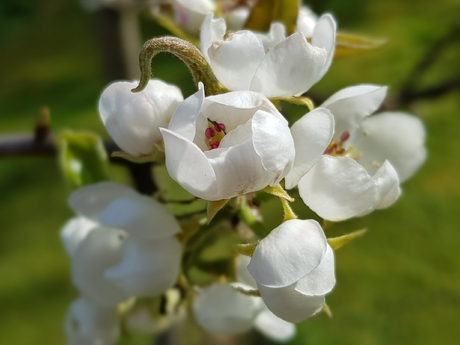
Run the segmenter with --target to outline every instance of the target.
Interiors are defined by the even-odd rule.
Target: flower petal
[[[329,14],[323,14],[318,20],[313,30],[312,39],[312,45],[315,47],[323,48],[326,50],[327,56],[326,60],[319,74],[315,83],[321,79],[325,74],[328,70],[332,62],[334,55],[335,50],[336,32],[336,24],[334,18]]]
[[[275,46],[267,53],[257,69],[251,82],[250,89],[261,93],[268,97],[289,96],[298,95],[303,93],[309,89],[318,79],[327,58],[327,54],[325,49],[312,46],[306,40],[302,33],[295,33],[284,40]]]
[[[208,200],[212,200],[229,199],[241,195],[260,190],[264,188],[275,181],[278,176],[278,173],[266,171],[263,167],[260,158],[254,150],[254,146],[250,137],[246,140],[230,147],[226,147],[231,140],[234,142],[242,138],[245,130],[250,130],[251,123],[246,124],[231,132],[240,132],[230,136],[228,140],[222,142],[222,148],[204,152],[216,174],[216,184],[212,194],[208,192]]]
[[[134,196],[118,198],[108,205],[106,209],[99,216],[100,223],[108,227],[114,227],[126,230],[130,235],[145,239],[155,239],[173,236],[181,231],[180,227],[177,221],[171,213],[166,207],[150,197],[139,195]]]
[[[70,257],[73,256],[77,248],[80,244],[86,237],[90,231],[99,226],[97,223],[87,218],[79,216],[71,219],[65,224],[61,230],[60,236],[64,246],[66,250]]]
[[[288,123],[282,114],[280,114],[276,107],[263,95],[259,93],[251,91],[235,91],[228,93],[207,97],[204,102],[202,109],[203,118],[206,119],[208,118],[214,121],[220,122],[225,124],[228,132],[249,121],[257,110],[263,110],[275,116],[286,124]]]
[[[112,267],[105,271],[105,277],[124,290],[130,295],[141,297],[142,296],[156,296],[164,292],[169,288],[173,286],[176,281],[179,274],[181,254],[181,246],[178,240],[174,237],[151,240],[140,240],[130,237],[124,242],[122,247],[123,253],[123,260],[117,265]]]
[[[276,117],[262,110],[258,110],[254,115],[252,119],[252,140],[255,151],[260,158],[262,165],[266,171],[273,172],[279,175],[270,185],[276,185],[283,178],[294,162],[295,155],[294,142],[287,124]]]
[[[382,209],[390,206],[397,200],[401,193],[399,182],[398,174],[391,164],[387,160],[383,164],[371,178],[376,182],[380,197],[380,201],[375,208],[378,209]]]
[[[195,136],[196,120],[200,113],[201,108],[205,97],[203,84],[200,82],[198,91],[183,101],[177,108],[172,117],[168,127],[169,130],[173,131],[187,139],[191,141],[193,140]]]
[[[228,335],[240,333],[247,331],[251,328],[254,321],[261,308],[261,300],[256,297],[248,296],[236,291],[230,284],[218,284],[216,283],[201,290],[196,297],[193,304],[193,309],[196,321],[207,331],[214,334]]]
[[[266,237],[261,241],[255,250],[247,268],[258,284],[262,284],[268,287],[281,287],[290,285],[306,275],[316,268],[320,263],[326,251],[327,242],[323,231],[320,225],[314,220],[296,220],[286,221],[276,228]]]
[[[381,164],[387,159],[397,172],[401,183],[410,178],[420,167],[425,161],[427,154],[425,146],[425,130],[421,120],[411,115],[401,112],[385,112],[365,119],[362,124],[362,130],[358,138],[353,144],[362,154],[360,158],[360,162],[366,169],[371,174],[375,173]]]
[[[103,308],[99,307],[82,297],[72,303],[65,320],[65,326],[67,338],[67,344],[72,345],[111,345],[116,343],[120,335],[118,314],[116,308]]]
[[[75,285],[82,294],[94,303],[103,307],[113,307],[131,296],[103,276],[105,270],[119,262],[122,258],[122,253],[121,246],[126,234],[122,231],[118,231],[114,229],[99,227],[90,232],[78,247],[73,257],[71,263],[72,279]]]
[[[193,143],[171,131],[166,129],[161,129],[164,138],[166,159],[166,165],[169,175],[185,189],[192,194],[206,200],[218,200],[223,199],[217,194],[216,181],[216,175],[212,166],[202,151]]]
[[[311,38],[313,34],[313,31],[315,27],[318,20],[317,16],[309,7],[305,6],[301,6],[299,10],[299,11],[296,23],[296,31],[299,31],[303,33],[306,38]]]
[[[303,295],[314,296],[323,296],[331,291],[335,285],[336,281],[335,276],[335,272],[334,253],[331,247],[327,244],[327,249],[322,261],[318,266],[307,275],[299,280],[295,286],[295,290],[300,291]]]
[[[350,140],[355,142],[354,134],[357,128],[360,126],[363,119],[377,110],[385,98],[387,90],[387,86],[367,85],[363,84],[346,88],[339,91],[334,94],[320,106],[329,109],[334,116],[335,120],[335,134],[334,139],[338,139],[347,130],[350,134]]]
[[[209,13],[204,20],[201,27],[200,36],[200,47],[202,55],[203,55],[209,64],[210,60],[208,53],[208,49],[210,48],[214,41],[223,40],[224,36],[226,32],[226,26],[224,18],[213,19],[213,13]]]
[[[322,218],[333,221],[341,221],[356,216],[369,209],[373,209],[378,202],[378,190],[375,182],[362,166],[352,159],[348,157],[333,157],[324,155],[299,182],[298,186],[300,195],[306,205],[309,207]]]
[[[262,43],[255,34],[247,30],[243,30],[232,34],[228,39],[219,41],[214,41],[208,50],[208,52],[212,69],[219,81],[225,86],[231,90],[249,90],[251,81],[261,61],[264,59],[265,51]]]
[[[306,114],[291,127],[291,131],[294,142],[295,150],[295,160],[292,168],[286,177],[286,189],[292,189],[299,181],[311,168],[324,152],[331,140],[334,133],[334,118],[328,109],[322,108],[317,108]]]
[[[325,304],[325,300],[324,296],[307,296],[295,290],[292,285],[279,288],[275,288],[267,287],[261,284],[258,284],[259,291],[267,307],[278,317],[288,322],[295,323],[301,322],[321,311]]]
[[[101,182],[96,184],[85,186],[73,192],[68,199],[68,204],[76,213],[97,221],[100,213],[115,199],[121,197],[137,195],[136,191],[129,187],[124,185],[112,182]]]
[[[250,257],[244,256],[240,254],[239,254],[236,259],[236,263],[235,272],[237,281],[244,284],[249,286],[254,289],[257,289],[257,284],[253,277],[250,274],[247,268],[247,264],[248,265],[250,261]]]
[[[160,142],[162,138],[158,127],[166,127],[175,109],[183,99],[180,89],[173,85],[167,84],[159,80],[151,79],[144,90],[136,94],[130,91],[137,86],[135,82],[117,82],[110,85],[103,91],[99,101],[99,112],[101,119],[110,135],[120,148],[134,156],[146,155],[152,153],[156,143]]]
[[[290,340],[295,336],[296,332],[296,328],[294,324],[288,322],[281,319],[275,315],[267,308],[258,315],[254,323],[255,328],[259,331],[265,336],[275,341],[280,342],[286,342]]]
[[[193,34],[198,34],[201,27],[202,23],[206,16],[210,12],[214,12],[215,8],[215,3],[211,0],[174,0],[172,3],[174,11],[176,23],[187,31]]]

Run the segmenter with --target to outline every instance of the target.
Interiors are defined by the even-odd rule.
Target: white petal
[[[294,324],[288,322],[281,319],[275,315],[267,308],[257,316],[254,324],[255,328],[259,331],[265,336],[275,341],[280,342],[286,342],[290,340],[295,336],[296,332],[296,328]]]
[[[397,200],[401,193],[398,175],[396,171],[388,161],[385,161],[383,164],[372,177],[372,178],[376,183],[379,191],[380,199],[379,203],[374,207],[377,209],[382,209],[390,206]]]
[[[207,331],[214,334],[229,335],[240,333],[247,331],[251,328],[255,319],[261,308],[261,302],[260,298],[245,295],[237,291],[228,284],[214,284],[201,290],[196,297],[193,304],[193,309],[196,321]]]
[[[300,195],[306,205],[309,207],[322,218],[333,221],[341,221],[356,216],[369,209],[373,209],[378,202],[378,190],[375,182],[362,166],[352,159],[348,157],[333,157],[324,155],[299,182],[298,186]]]
[[[208,53],[208,49],[210,48],[214,41],[222,40],[226,32],[226,27],[225,20],[222,18],[214,19],[212,13],[209,13],[206,17],[202,24],[200,35],[200,49],[202,54],[209,63],[210,59]]]
[[[247,268],[247,264],[248,265],[250,261],[250,257],[244,256],[240,254],[239,254],[236,259],[235,271],[237,281],[251,287],[251,288],[256,289],[257,289],[257,284],[253,277],[250,274]]]
[[[175,109],[183,99],[180,89],[175,86],[167,84],[159,80],[150,80],[146,88],[137,94],[130,91],[136,86],[136,82],[117,82],[112,84],[104,90],[99,101],[99,111],[101,119],[112,138],[123,150],[134,156],[145,155],[150,154],[154,149],[156,143],[160,142],[162,138],[158,127],[166,127]]]
[[[411,115],[401,112],[385,112],[368,118],[363,121],[360,136],[353,144],[362,154],[359,161],[366,169],[370,174],[374,173],[385,160],[388,160],[398,173],[400,181],[403,182],[410,178],[420,167],[425,161],[427,154],[425,146],[425,130],[421,120]]]
[[[264,47],[265,52],[267,52],[275,46],[286,38],[286,30],[284,25],[278,22],[273,22],[275,23],[271,23],[269,32],[266,34],[257,34],[257,36],[263,45]]]
[[[295,290],[292,285],[287,287],[275,288],[267,287],[258,283],[258,287],[263,300],[269,309],[278,317],[288,322],[295,323],[301,322],[321,311],[324,306],[325,302],[324,296],[307,296]]]
[[[334,137],[338,139],[346,130],[350,133],[350,140],[354,142],[355,141],[354,134],[359,125],[360,126],[363,119],[377,110],[383,101],[386,95],[387,87],[374,85],[358,85],[343,89],[334,94],[320,106],[329,109],[334,116],[335,120],[335,135]]]
[[[176,23],[187,31],[193,34],[198,34],[201,27],[202,23],[206,16],[210,12],[214,12],[215,8],[215,3],[211,0],[174,0],[172,4],[174,9],[175,19]]]
[[[255,151],[258,155],[265,170],[276,173],[278,176],[272,185],[277,184],[285,175],[284,171],[290,169],[294,161],[295,155],[294,142],[289,128],[285,122],[280,120],[274,116],[264,111],[258,110],[254,115],[252,119],[252,139]]]
[[[249,90],[251,81],[260,63],[264,58],[265,52],[263,45],[255,34],[250,31],[244,30],[232,34],[228,39],[221,41],[214,41],[208,51],[211,67],[216,76],[222,84],[231,90]]]
[[[182,231],[177,221],[171,213],[166,207],[150,197],[139,195],[134,196],[118,198],[108,205],[106,209],[99,216],[100,223],[108,227],[115,227],[127,231],[130,235],[145,239],[152,239],[170,237]]]
[[[285,181],[287,190],[293,188],[299,181],[311,168],[324,152],[331,140],[334,133],[334,118],[330,111],[324,108],[317,108],[308,113],[295,123],[291,128],[291,132],[294,140],[295,150],[296,151],[294,164]]]
[[[173,132],[165,129],[161,129],[164,138],[166,159],[166,165],[169,175],[185,189],[192,194],[206,200],[218,200],[222,199],[218,193],[216,185],[216,175],[210,163],[198,146]]]
[[[216,185],[214,199],[206,199],[209,200],[228,199],[248,193],[260,190],[264,188],[275,181],[278,176],[278,173],[266,171],[263,167],[260,158],[255,151],[252,138],[251,138],[230,147],[225,147],[228,140],[222,142],[223,148],[207,151],[205,153],[216,174]],[[246,126],[242,126],[232,132],[239,132],[239,129],[244,130],[251,127],[249,122]],[[238,133],[241,135],[228,136],[236,140],[243,138],[243,133]]]
[[[251,82],[250,89],[261,93],[268,97],[287,96],[299,95],[308,90],[318,79],[327,58],[327,54],[325,49],[312,46],[306,40],[302,33],[295,33],[271,49],[260,64]]]
[[[334,253],[331,247],[327,244],[327,249],[322,261],[316,268],[307,275],[299,280],[295,285],[295,289],[305,295],[314,296],[322,296],[330,292],[335,285],[336,280],[335,277],[335,272]]]
[[[301,7],[298,14],[296,25],[296,31],[299,31],[303,33],[306,38],[311,38],[313,34],[314,27],[315,27],[318,20],[317,16],[309,7],[305,6],[301,6]]]
[[[168,129],[175,132],[179,134],[185,138],[192,141],[194,139],[196,130],[196,120],[200,113],[201,108],[205,97],[204,92],[204,88],[202,83],[199,84],[199,89],[197,92],[186,99],[180,104],[174,113],[168,127]]]
[[[124,242],[122,247],[123,253],[123,260],[117,265],[112,267],[105,272],[105,277],[123,289],[130,295],[139,296],[156,296],[164,292],[169,288],[172,287],[177,280],[179,273],[181,254],[181,246],[179,242],[175,237],[152,240],[138,240],[133,238],[129,238]]]
[[[124,185],[112,182],[101,182],[96,184],[86,186],[72,192],[68,200],[68,204],[76,213],[97,221],[100,213],[115,199],[121,197],[137,195],[137,192],[133,189]]]
[[[94,303],[100,306],[107,307],[112,307],[129,298],[131,296],[118,287],[109,280],[104,277],[105,270],[119,262],[122,258],[121,244],[126,236],[124,232],[101,227],[91,231],[78,247],[71,261],[72,280],[80,292]]]
[[[72,303],[65,320],[65,326],[67,337],[67,345],[111,345],[116,343],[120,335],[118,314],[116,308],[100,308],[84,298],[81,297]]]
[[[263,95],[259,93],[251,91],[235,91],[228,93],[207,97],[204,102],[202,109],[203,117],[204,119],[208,118],[214,121],[220,122],[225,124],[227,128],[226,131],[228,132],[245,123],[252,118],[252,117],[257,110],[263,110],[275,116],[284,123],[288,123],[284,117],[270,101],[270,100]]]
[[[325,74],[328,70],[332,62],[334,55],[335,50],[336,32],[336,24],[334,18],[329,14],[323,14],[318,20],[313,31],[312,38],[312,45],[316,47],[324,48],[327,53],[327,58],[316,81],[319,81]]]
[[[297,219],[284,222],[276,228],[266,237],[261,241],[255,250],[247,268],[258,284],[274,287],[282,287],[292,284],[312,271],[319,265],[326,251],[327,242],[323,231],[320,225],[314,220],[299,220]]]
[[[72,257],[80,243],[84,240],[91,230],[99,226],[98,224],[91,220],[87,218],[79,216],[71,219],[65,224],[61,230],[60,236],[64,246],[66,250],[70,257]]]
[[[228,27],[228,30],[231,31],[236,32],[234,31],[242,30],[248,18],[250,13],[250,9],[247,7],[238,7],[224,14],[225,21]]]

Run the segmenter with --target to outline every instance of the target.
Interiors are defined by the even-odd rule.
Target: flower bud
[[[175,86],[165,83],[159,80],[151,79],[143,91],[136,93],[130,91],[137,86],[137,82],[117,82],[110,85],[103,91],[99,101],[99,111],[100,117],[110,135],[116,143],[121,149],[134,156],[148,155],[154,152],[156,144],[160,143],[163,140],[159,130],[160,127],[167,127],[172,115],[179,104],[183,99],[180,89]]]

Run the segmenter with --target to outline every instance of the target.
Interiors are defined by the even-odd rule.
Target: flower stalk
[[[140,92],[146,87],[152,75],[151,60],[159,53],[165,52],[173,54],[183,62],[187,66],[192,76],[197,87],[199,82],[203,82],[206,95],[216,95],[227,91],[218,81],[209,65],[198,49],[191,43],[179,38],[167,36],[167,37],[154,38],[147,41],[143,46],[139,56],[139,60],[141,76],[138,86],[131,91],[134,92]]]

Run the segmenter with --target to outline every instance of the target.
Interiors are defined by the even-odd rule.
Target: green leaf
[[[339,248],[353,240],[363,235],[367,230],[368,229],[361,229],[363,230],[358,230],[348,234],[341,236],[333,238],[328,238],[327,241],[331,248],[335,250],[339,249]]]
[[[288,35],[292,34],[295,31],[297,18],[299,7],[299,0],[259,0],[253,8],[244,27],[254,31],[264,32],[269,30],[271,23],[277,21],[281,22],[285,25]]]
[[[381,47],[388,42],[384,39],[378,39],[372,38],[340,32],[337,32],[336,41],[335,58],[345,57],[364,53],[368,50],[376,49]]]
[[[89,132],[76,132],[68,130],[62,132],[58,137],[59,158],[62,171],[72,188],[79,188],[85,185],[90,184],[109,179],[108,168],[108,158],[102,140],[96,134]]]

